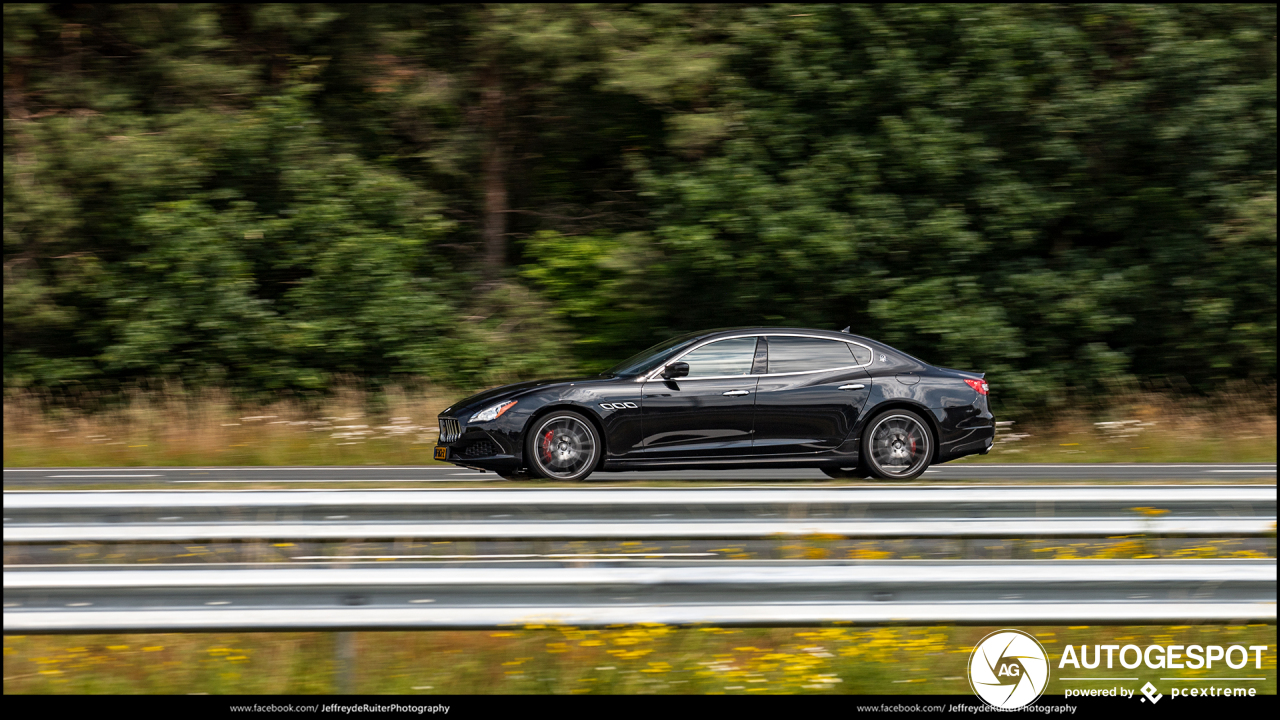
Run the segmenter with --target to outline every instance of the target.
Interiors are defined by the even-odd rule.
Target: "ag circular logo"
[[[987,703],[999,709],[1017,709],[1034,702],[1043,692],[1049,679],[1049,665],[1046,653],[1040,643],[1027,633],[1018,630],[1006,629],[994,632],[984,638],[974,649],[969,662],[969,680],[974,693]]]

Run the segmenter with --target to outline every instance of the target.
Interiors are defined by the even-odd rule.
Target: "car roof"
[[[696,335],[700,339],[713,337],[719,335],[729,335],[741,333],[757,333],[763,335],[767,335],[771,333],[799,333],[809,335],[816,335],[837,340],[855,340],[869,345],[877,349],[887,350],[924,365],[933,365],[880,341],[847,332],[799,327],[745,326],[713,329]],[[695,337],[694,334],[687,337]]]
[[[721,334],[754,333],[763,334],[796,333],[825,336],[834,339],[854,339],[884,345],[879,341],[845,332],[799,327],[751,326],[743,326],[713,329],[700,333],[701,337],[710,337]]]

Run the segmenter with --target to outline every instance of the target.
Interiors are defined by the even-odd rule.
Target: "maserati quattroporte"
[[[457,402],[440,414],[436,459],[509,477],[526,476],[581,481],[594,471],[818,467],[832,477],[911,479],[931,465],[990,450],[995,430],[984,374],[933,366],[879,342],[849,333],[807,329],[758,327],[714,330],[681,336],[651,347],[597,376],[525,382],[492,389]]]

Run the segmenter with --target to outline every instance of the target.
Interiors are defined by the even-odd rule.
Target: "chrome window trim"
[[[705,345],[720,341],[748,337],[800,337],[818,339],[857,345],[867,350],[871,358],[868,363],[806,371],[782,373],[751,374],[722,376],[712,376],[692,378],[687,377],[678,379],[684,381],[734,379],[781,377],[864,368],[874,363],[875,351],[863,344],[852,340],[792,332],[778,332],[770,333],[752,332],[709,339],[691,347],[664,363],[648,374],[640,377],[639,382],[648,382],[659,378],[662,370],[672,363],[680,361],[683,357]]]

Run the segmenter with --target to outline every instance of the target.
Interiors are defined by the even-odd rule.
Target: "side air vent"
[[[475,458],[492,456],[499,454],[499,448],[492,442],[488,440],[483,440],[466,445],[461,451],[461,456],[468,458]]]

